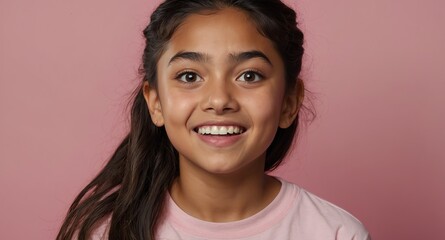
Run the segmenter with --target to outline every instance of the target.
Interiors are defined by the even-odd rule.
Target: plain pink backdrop
[[[302,27],[306,35],[306,54],[302,76],[314,94],[318,117],[314,123],[301,132],[298,146],[286,163],[276,174],[294,182],[353,213],[368,227],[374,239],[435,240],[445,239],[445,129],[442,125],[445,121],[445,46],[445,2],[430,0],[391,0],[357,1],[299,0],[291,3],[297,10]],[[127,121],[124,106],[132,89],[140,79],[137,74],[143,45],[141,32],[158,1],[79,0],[75,1],[42,0],[38,1],[0,0],[0,239],[35,239],[40,240],[53,239],[70,203],[83,186],[96,174],[125,132]]]

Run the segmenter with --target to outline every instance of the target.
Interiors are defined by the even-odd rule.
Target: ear
[[[143,86],[143,94],[148,107],[149,112],[152,120],[154,124],[158,127],[160,127],[164,125],[164,120],[162,112],[162,109],[160,101],[159,96],[156,89],[152,87],[149,86],[148,81],[144,81]]]
[[[304,87],[303,83],[301,79],[297,79],[297,83],[295,85],[294,89],[289,89],[284,98],[281,112],[280,116],[279,127],[284,129],[289,127],[293,123],[297,116],[301,107],[304,97]]]

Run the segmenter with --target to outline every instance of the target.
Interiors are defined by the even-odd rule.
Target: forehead
[[[233,52],[239,52],[247,50],[259,50],[269,55],[277,55],[273,42],[268,39],[259,32],[256,25],[248,15],[241,10],[230,8],[225,8],[215,12],[211,12],[196,14],[192,14],[185,19],[175,31],[167,46],[167,52],[192,51],[203,52],[212,55],[225,54]]]

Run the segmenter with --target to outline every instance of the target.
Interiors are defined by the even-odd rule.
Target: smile
[[[198,134],[205,135],[236,135],[241,134],[246,130],[242,127],[238,126],[201,126],[195,129],[195,130]]]

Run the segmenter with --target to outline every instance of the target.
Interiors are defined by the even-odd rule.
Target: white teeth
[[[214,135],[218,135],[219,134],[218,127],[216,126],[212,126],[211,129],[211,134]]]
[[[227,135],[228,134],[227,127],[222,126],[219,131],[219,134],[222,135]]]
[[[197,132],[200,134],[220,135],[237,134],[243,133],[243,129],[241,127],[235,126],[203,126],[198,128]]]

